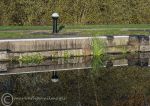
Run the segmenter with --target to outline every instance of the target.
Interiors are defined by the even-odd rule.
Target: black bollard
[[[56,33],[58,33],[58,28],[57,27],[59,15],[58,13],[54,13],[52,14],[53,24],[53,31],[54,35]]]

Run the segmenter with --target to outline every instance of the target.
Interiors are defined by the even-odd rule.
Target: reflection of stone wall
[[[92,57],[88,56],[90,57],[86,56],[88,57],[77,57],[65,59],[63,58],[49,60],[51,59],[49,59],[39,64],[26,64],[12,63],[8,64],[10,63],[2,63],[0,64],[0,68],[3,68],[1,69],[0,70],[0,71],[4,71],[0,73],[0,75],[7,74],[13,74],[26,73],[41,72],[58,71],[71,70],[84,69],[88,68],[87,69],[91,68],[91,59]],[[5,71],[4,69],[5,67]]]
[[[46,38],[40,39],[26,39],[8,40],[0,40],[0,51],[1,49],[0,55],[0,59],[3,60],[18,56],[23,55],[29,55],[37,53],[41,53],[43,55],[47,57],[64,57],[65,55],[66,54],[70,56],[75,56],[92,55],[91,44],[93,38],[91,37],[75,37],[73,38],[50,38],[44,39]],[[107,47],[107,52],[110,53],[120,53],[136,51],[140,51],[144,52],[146,51],[150,51],[149,40],[149,36],[140,35],[132,35],[128,36],[105,36],[97,37],[97,38],[102,40],[106,43]]]
[[[93,61],[93,60],[92,56],[78,57],[74,57],[66,59],[64,58],[53,59],[49,59],[39,64],[35,64],[11,63],[1,62],[0,66],[2,73],[0,73],[0,75],[5,74],[9,74],[24,73],[41,72],[54,71],[73,70],[84,69],[88,69],[95,68],[97,65],[101,67],[109,67],[132,66],[138,66],[145,67],[150,66],[150,59],[149,57],[150,53],[138,53],[140,54],[129,55],[125,57],[120,57],[124,55],[110,55],[110,57],[108,60],[103,61],[103,64],[101,65],[100,66],[99,61]],[[97,64],[96,66],[93,64]],[[109,59],[111,58],[112,56],[112,59]]]
[[[107,61],[106,59],[106,65],[107,67],[118,66],[150,66],[150,53],[136,53],[138,54],[131,55],[125,56],[127,57],[119,58],[117,60],[117,56],[116,59]]]

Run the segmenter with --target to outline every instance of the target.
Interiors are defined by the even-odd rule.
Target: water
[[[97,59],[99,58],[93,60],[92,57],[80,57],[68,59],[61,59],[47,60],[39,65],[34,64],[30,64],[26,65],[27,64],[9,63],[1,63],[1,70],[2,70],[0,78],[0,96],[7,92],[13,95],[14,100],[13,101],[13,106],[149,106],[150,102],[150,80],[149,53],[137,53],[139,54],[123,55],[109,55],[109,58],[101,59]]]

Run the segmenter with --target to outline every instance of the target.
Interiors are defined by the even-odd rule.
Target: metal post
[[[55,19],[53,17],[53,33],[55,33]]]
[[[58,13],[54,13],[52,14],[53,24],[53,31],[54,35],[56,33],[58,33],[57,25],[58,23],[59,14]]]
[[[55,33],[58,33],[57,24],[59,23],[57,22],[58,18],[56,18],[56,19],[55,23],[56,21],[55,26]]]

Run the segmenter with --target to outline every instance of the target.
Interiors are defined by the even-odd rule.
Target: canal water
[[[149,56],[150,58],[150,53],[135,53],[137,54],[119,55],[114,54],[102,57],[101,58],[97,57],[78,57],[63,59],[65,58],[54,59],[50,59],[46,60],[39,64],[8,63],[4,62],[0,64],[1,71],[0,75],[0,87],[1,105],[6,104],[12,103],[12,106],[149,106],[150,104],[150,61]]]

